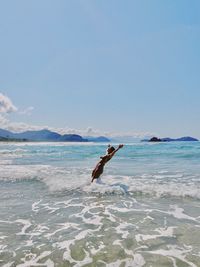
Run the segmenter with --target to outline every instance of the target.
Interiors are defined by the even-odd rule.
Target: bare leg
[[[98,179],[101,175],[103,172],[103,165],[100,165],[94,169],[92,173],[92,178],[91,182],[95,181],[94,180],[94,179]]]
[[[99,178],[100,176],[100,175],[97,177],[92,177],[92,178],[91,182],[95,181],[94,180]]]

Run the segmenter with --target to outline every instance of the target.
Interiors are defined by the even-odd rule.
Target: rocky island
[[[149,139],[141,140],[144,142],[173,142],[188,141],[199,141],[198,139],[188,136],[185,137],[175,138],[176,139],[172,138],[168,138],[170,137],[163,138],[153,137]]]

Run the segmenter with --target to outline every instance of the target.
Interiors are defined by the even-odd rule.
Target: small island
[[[142,142],[174,142],[189,141],[199,141],[198,139],[188,136],[185,137],[175,138],[176,139],[172,138],[168,138],[170,137],[163,138],[153,137],[149,139],[142,140]]]

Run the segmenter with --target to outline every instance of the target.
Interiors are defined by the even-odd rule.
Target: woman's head
[[[108,154],[112,153],[115,149],[113,146],[108,145],[107,151],[107,155]]]

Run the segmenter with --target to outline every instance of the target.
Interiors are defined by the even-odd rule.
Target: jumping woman
[[[109,145],[107,150],[107,154],[104,156],[100,157],[101,160],[98,162],[95,168],[92,173],[92,178],[91,182],[95,181],[94,180],[94,179],[98,179],[103,172],[104,168],[104,165],[114,156],[117,151],[123,147],[123,144],[120,144],[116,150],[113,146],[111,146]]]

